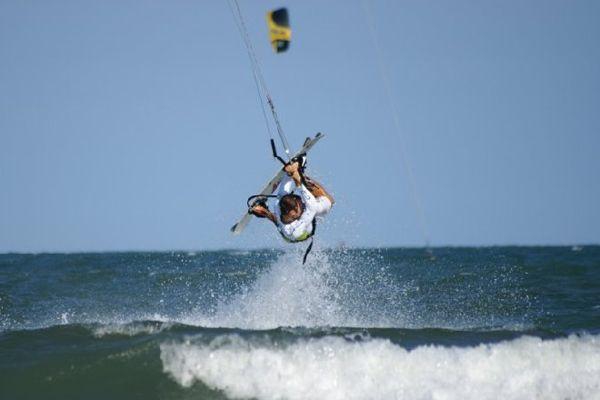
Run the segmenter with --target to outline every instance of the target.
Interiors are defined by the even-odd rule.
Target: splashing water
[[[282,255],[250,285],[241,287],[239,293],[220,302],[213,315],[207,316],[200,313],[189,317],[188,323],[212,327],[231,327],[249,329],[269,329],[284,326],[392,326],[405,323],[404,314],[409,311],[404,307],[408,286],[394,278],[385,266],[376,266],[377,260],[364,254],[358,256],[346,253],[329,254],[325,252],[314,251],[306,265],[302,265],[298,251],[292,251]]]

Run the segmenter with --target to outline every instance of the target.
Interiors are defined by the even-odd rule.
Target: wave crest
[[[396,399],[400,398],[421,399],[588,399],[597,398],[600,388],[600,336],[586,335],[550,340],[526,337],[495,344],[484,344],[474,347],[421,346],[409,351],[387,340],[377,339],[357,342],[338,337],[327,337],[300,341],[284,346],[276,342],[254,343],[237,335],[222,335],[205,344],[190,340],[183,343],[165,343],[160,346],[163,370],[184,387],[191,387],[197,380],[234,398],[281,399]]]

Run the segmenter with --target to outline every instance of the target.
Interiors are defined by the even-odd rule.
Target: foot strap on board
[[[263,206],[266,207],[266,203],[267,199],[272,198],[276,198],[279,196],[273,195],[267,195],[257,194],[259,195],[254,195],[250,196],[247,200],[248,213],[252,213],[251,212],[252,207],[258,204]]]

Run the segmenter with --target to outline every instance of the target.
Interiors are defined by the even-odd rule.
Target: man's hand
[[[296,162],[286,164],[284,167],[284,171],[290,176],[294,176],[293,175],[298,172],[299,168],[299,162],[295,161]]]
[[[289,163],[284,166],[284,170],[295,182],[297,187],[301,185],[302,179],[299,170],[300,166],[299,162],[295,161],[296,162]]]

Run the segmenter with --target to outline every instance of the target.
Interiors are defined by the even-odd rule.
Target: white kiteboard
[[[262,195],[269,195],[273,193],[286,174],[281,168],[274,177],[267,183],[259,194]],[[232,226],[230,230],[235,235],[240,234],[253,217],[251,213],[246,212],[237,223]],[[302,148],[291,157],[293,158],[299,156],[300,154],[307,153],[324,135],[318,132],[314,138],[307,138]]]

